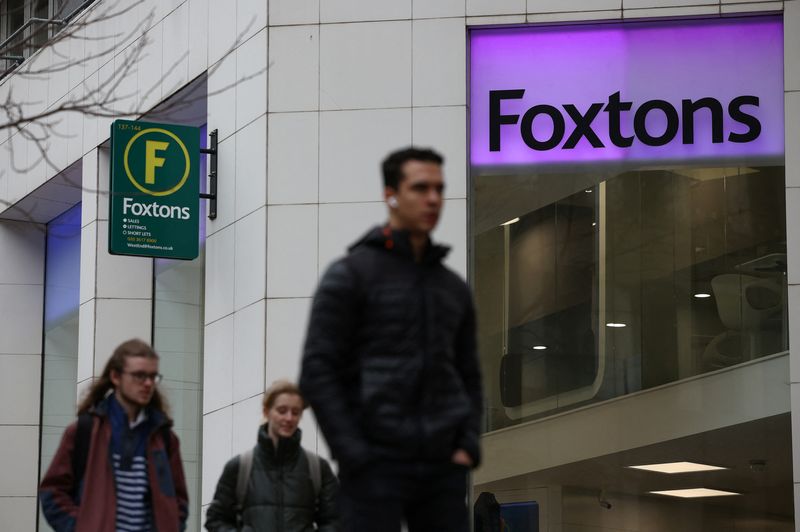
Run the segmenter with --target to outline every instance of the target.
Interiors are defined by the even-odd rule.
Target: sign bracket
[[[212,220],[216,219],[217,215],[217,179],[218,139],[218,130],[215,129],[209,133],[209,148],[201,148],[200,153],[210,155],[209,162],[209,193],[199,193],[199,198],[210,200],[209,205],[208,218]]]

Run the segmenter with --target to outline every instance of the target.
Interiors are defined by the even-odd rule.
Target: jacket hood
[[[361,247],[376,248],[413,259],[414,255],[410,240],[410,235],[408,231],[391,229],[387,224],[383,226],[374,226],[348,248],[350,253]],[[450,250],[448,246],[433,243],[429,238],[422,259],[422,263],[439,263],[446,257]]]

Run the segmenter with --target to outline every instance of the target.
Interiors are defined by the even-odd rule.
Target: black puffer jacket
[[[477,466],[480,459],[479,440],[482,400],[480,371],[476,352],[475,321],[471,293],[463,280],[441,263],[449,248],[429,243],[420,262],[415,261],[407,233],[375,227],[350,248],[350,254],[334,263],[322,277],[314,299],[305,345],[300,386],[311,405],[343,474],[357,470],[373,460],[448,461],[456,448],[467,450]]]
[[[337,502],[338,482],[327,461],[320,459],[321,478],[322,482],[317,506],[307,458],[300,445],[301,436],[300,429],[290,438],[280,440],[277,451],[264,425],[259,429],[258,442],[254,452],[252,470],[243,507],[243,532],[310,532],[316,530],[323,532],[335,532],[339,530]],[[228,461],[218,482],[213,501],[207,509],[206,529],[213,532],[234,532],[240,530],[236,526],[236,488],[239,464],[239,455]]]

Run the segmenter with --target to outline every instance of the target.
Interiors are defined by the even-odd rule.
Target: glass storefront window
[[[474,29],[470,34],[470,189],[471,283],[475,292],[485,393],[484,460],[473,477],[475,531],[515,530],[520,532],[794,530],[788,339],[786,214],[784,157],[783,30],[781,17],[767,15],[713,20],[670,20]]]
[[[475,288],[478,299],[481,350],[489,397],[489,431],[590,402],[604,400],[787,351],[786,266],[784,175],[782,167],[742,167],[685,167],[635,170],[599,177],[597,171],[566,174],[480,175],[475,191]]]

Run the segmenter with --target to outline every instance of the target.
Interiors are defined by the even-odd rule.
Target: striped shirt
[[[145,456],[133,456],[129,469],[123,469],[120,455],[115,452],[112,456],[117,497],[116,528],[117,532],[143,532],[151,530],[151,511],[149,499],[149,484],[147,472],[147,464]]]

